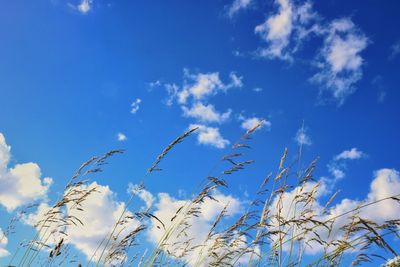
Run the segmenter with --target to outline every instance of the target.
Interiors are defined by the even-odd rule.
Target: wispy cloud
[[[308,129],[303,125],[302,127],[298,129],[297,134],[296,132],[295,140],[299,146],[308,146],[312,145],[312,142],[311,138],[307,132],[308,132]]]
[[[227,13],[227,15],[231,18],[235,16],[239,11],[246,9],[253,3],[253,0],[234,0],[230,6],[228,6]]]
[[[398,41],[392,45],[391,48],[391,53],[389,57],[389,59],[393,60],[394,59],[400,54],[400,41]]]
[[[19,207],[30,203],[36,200],[46,198],[48,190],[52,183],[52,179],[49,177],[41,178],[42,174],[39,166],[35,163],[29,162],[30,163],[17,164],[13,167],[8,167],[11,156],[11,147],[7,145],[4,135],[0,132],[0,205],[4,206],[10,212]]]
[[[134,100],[131,105],[131,112],[132,114],[136,114],[140,108],[140,105],[142,101],[140,98],[138,98]]]
[[[371,83],[375,88],[376,86],[377,94],[377,99],[378,103],[383,103],[385,99],[387,94],[386,89],[384,83],[383,77],[380,75],[378,75],[372,79]]]

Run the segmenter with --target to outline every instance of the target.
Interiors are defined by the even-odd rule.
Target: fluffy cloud
[[[361,151],[356,148],[353,148],[349,150],[346,150],[342,152],[336,156],[335,155],[335,160],[346,160],[351,159],[349,160],[359,159],[365,156],[365,153]]]
[[[219,131],[219,128],[213,127],[209,127],[204,125],[198,124],[192,124],[187,128],[192,129],[198,127],[198,130],[196,131],[197,135],[197,140],[199,144],[201,144],[213,146],[220,149],[225,148],[225,146],[230,144],[230,142],[222,137],[222,136]]]
[[[221,123],[225,121],[230,117],[232,110],[230,110],[230,109],[223,113],[221,113],[215,110],[214,106],[211,104],[206,105],[200,102],[195,102],[191,108],[187,108],[186,106],[182,106],[182,108],[184,116],[194,118],[202,122],[212,122]]]
[[[263,57],[274,58],[291,61],[293,60],[292,55],[296,50],[300,43],[306,36],[312,32],[318,32],[320,27],[316,24],[309,26],[310,22],[316,18],[317,14],[312,11],[312,6],[310,2],[307,2],[297,7],[291,0],[276,0],[275,3],[279,8],[277,13],[268,17],[265,22],[255,27],[255,33],[259,35],[263,41],[267,43],[267,47],[263,48],[259,50],[259,55]],[[295,44],[291,45],[291,40],[295,40]]]
[[[339,105],[343,103],[346,98],[356,90],[354,84],[362,78],[362,66],[364,61],[360,53],[367,47],[368,41],[367,37],[357,28],[351,20],[347,18],[332,21],[327,29],[328,33],[324,40],[324,45],[319,54],[316,65],[321,70],[311,78],[311,81],[321,85],[321,90],[330,92],[334,98],[338,101]]]
[[[241,127],[246,130],[248,130],[252,129],[257,126],[261,121],[263,123],[259,129],[262,127],[266,127],[269,130],[271,127],[271,122],[263,119],[262,118],[254,117],[246,118],[242,116],[239,116],[239,120],[242,120]]]
[[[233,110],[229,109],[224,112],[219,112],[214,105],[209,103],[209,98],[220,93],[225,93],[232,88],[239,88],[243,86],[243,77],[239,76],[234,72],[229,73],[229,82],[222,81],[218,72],[191,74],[188,69],[184,69],[184,81],[182,87],[175,84],[164,84],[165,89],[167,90],[168,96],[166,103],[169,106],[176,102],[182,110],[182,116],[194,119],[196,123],[189,127],[199,126],[199,130],[197,131],[199,144],[210,145],[219,148],[223,148],[230,142],[220,135],[219,128],[207,126],[207,124],[216,123],[222,123],[228,121]]]
[[[239,88],[243,86],[243,77],[239,76],[234,72],[229,73],[229,82],[222,81],[218,72],[202,73],[191,74],[188,69],[184,69],[184,78],[183,85],[179,86],[175,84],[164,84],[165,89],[167,90],[168,96],[166,103],[169,106],[175,103],[180,106],[182,112],[182,116],[194,119],[195,123],[191,124],[190,127],[199,127],[197,134],[197,139],[199,144],[210,145],[219,148],[223,148],[231,142],[222,137],[217,127],[207,126],[215,122],[220,124],[227,121],[231,117],[232,110],[228,109],[224,112],[218,111],[213,104],[209,103],[209,98],[218,94],[227,92],[232,88]]]
[[[126,135],[125,134],[120,132],[120,133],[117,134],[117,140],[121,142],[128,140],[127,139]]]
[[[145,202],[146,206],[146,209],[149,209],[153,204],[155,200],[155,198],[149,191],[145,190],[142,186],[138,185],[135,185],[130,183],[128,188],[128,192],[132,194],[137,195],[141,200]]]
[[[270,15],[263,23],[255,27],[255,31],[267,45],[258,50],[258,54],[262,57],[273,59],[275,58],[288,61],[293,61],[293,55],[311,34],[323,38],[323,46],[319,51],[313,64],[320,70],[310,78],[310,81],[319,85],[321,89],[320,93],[327,92],[340,104],[343,104],[346,98],[356,90],[355,84],[362,78],[362,66],[364,61],[360,53],[368,46],[368,38],[354,24],[349,18],[336,19],[328,23],[322,23],[323,18],[318,13],[314,11],[311,2],[307,1],[302,4],[298,4],[294,1],[290,0],[275,0],[275,5],[278,6],[278,11],[274,14]]]
[[[322,239],[328,242],[335,239],[339,239],[344,235],[343,226],[350,222],[352,215],[358,214],[361,218],[373,221],[377,223],[383,223],[388,220],[398,219],[400,212],[400,205],[395,203],[394,200],[389,200],[365,207],[357,212],[350,212],[363,204],[373,202],[381,199],[400,194],[400,177],[399,172],[393,169],[380,169],[374,173],[374,177],[371,183],[368,195],[362,200],[344,199],[329,209],[325,210],[324,203],[320,202],[321,197],[325,195],[329,189],[322,183],[309,182],[301,189],[298,187],[290,191],[283,194],[280,207],[283,207],[280,211],[282,216],[289,220],[293,218],[299,218],[304,215],[311,216],[316,216],[313,218],[324,222],[350,211],[348,215],[337,218],[333,224],[331,233],[323,225],[314,230]],[[318,186],[319,187],[316,191],[315,197],[316,201],[312,205],[312,209],[309,210],[307,214],[302,213],[304,203],[297,204],[296,209],[293,208],[293,204],[300,193],[311,192]],[[324,248],[319,243],[311,240],[315,237],[311,231],[310,233],[304,235],[304,241],[309,243],[310,247],[306,245],[306,253],[311,254],[322,252]],[[276,198],[272,205],[273,209],[272,214],[277,214],[278,210],[278,198]],[[290,249],[290,241],[287,246],[282,247],[285,251]],[[295,232],[294,235],[302,234],[300,232]],[[273,223],[271,228],[275,227]]]
[[[78,11],[82,13],[83,14],[84,14],[88,13],[91,9],[93,1],[94,0],[81,0],[80,4],[77,7]]]
[[[227,15],[231,18],[239,12],[239,11],[247,8],[252,4],[253,0],[234,0],[232,4],[229,7],[227,13]]]
[[[10,255],[10,254],[5,248],[8,242],[8,240],[4,233],[3,232],[1,228],[0,229],[0,258],[5,257]]]
[[[328,164],[328,169],[330,173],[331,173],[335,180],[335,181],[341,179],[346,176],[345,175],[345,171],[347,167],[347,161],[360,159],[366,157],[366,154],[356,148],[353,148],[349,150],[345,150],[339,154],[334,157],[332,161]]]
[[[42,178],[40,167],[36,163],[32,163],[17,164],[13,167],[8,167],[11,155],[10,153],[11,147],[7,145],[4,135],[0,133],[0,205],[4,206],[8,211],[12,211],[16,208],[42,198],[46,197],[48,189],[52,183],[52,179],[48,177]]]
[[[205,263],[208,259],[202,259],[201,256],[205,254],[204,252],[211,246],[214,240],[207,239],[207,235],[212,228],[213,223],[218,215],[227,204],[227,211],[226,216],[229,217],[236,215],[243,211],[243,207],[240,200],[230,195],[226,195],[214,190],[212,196],[216,201],[207,198],[203,203],[200,203],[198,207],[200,212],[197,217],[190,217],[187,222],[189,226],[184,232],[188,235],[179,234],[185,225],[178,227],[178,230],[174,231],[170,239],[176,244],[183,244],[186,242],[190,243],[190,247],[196,247],[183,256],[185,260],[190,266],[194,266],[198,259],[200,263]],[[165,193],[160,193],[158,196],[158,201],[155,206],[156,209],[154,215],[158,218],[165,224],[165,228],[168,229],[174,222],[171,220],[180,208],[189,202],[189,200],[178,200]],[[154,220],[148,232],[150,240],[156,244],[162,237],[165,229],[157,227],[160,224]],[[172,255],[177,257],[184,252],[183,246],[170,244],[171,245],[165,249],[168,249]],[[196,246],[201,244],[206,244],[206,247]],[[201,264],[202,266],[206,264]]]
[[[307,132],[308,130],[303,125],[302,127],[298,129],[297,134],[296,132],[295,140],[298,144],[299,146],[303,146],[305,145],[310,146],[312,143],[311,139]]]
[[[139,98],[138,98],[134,100],[131,105],[131,112],[132,114],[136,114],[137,112],[140,108],[140,103],[143,101]]]
[[[80,210],[67,204],[64,216],[75,216],[81,221],[83,225],[79,224],[75,225],[72,224],[67,226],[63,230],[67,235],[63,236],[66,243],[74,245],[80,251],[89,259],[95,252],[99,245],[105,237],[109,235],[125,208],[125,203],[117,201],[115,195],[108,186],[103,186],[94,182],[88,185],[82,186],[82,189],[91,189],[96,188],[96,191],[87,196],[83,202],[81,202]],[[38,208],[36,213],[27,216],[23,219],[27,224],[34,225],[44,218],[44,214],[51,208],[46,203],[42,203]],[[115,233],[119,233],[117,240],[121,240],[126,235],[138,227],[140,223],[135,219],[131,219],[128,223],[119,226]],[[53,240],[49,240],[50,243],[57,241],[60,237],[54,233]],[[98,259],[100,252],[104,249],[101,247],[93,259]],[[128,211],[125,216],[132,216],[132,214]],[[58,228],[54,224],[53,229]]]
[[[88,186],[89,188],[96,187],[98,192],[90,195],[82,204],[83,212],[69,207],[67,211],[69,216],[77,216],[82,222],[84,226],[74,226],[72,225],[67,227],[67,232],[69,236],[69,242],[73,244],[78,249],[84,253],[88,258],[92,255],[105,236],[109,235],[115,224],[118,220],[125,208],[125,203],[116,201],[115,195],[108,186],[101,186],[94,182]],[[120,236],[120,238],[124,236],[131,231],[138,227],[139,222],[134,220],[125,225]],[[126,215],[132,215],[129,211]]]
[[[186,104],[189,97],[196,101],[203,100],[207,97],[214,95],[220,92],[226,92],[228,89],[242,87],[242,77],[238,76],[233,72],[230,73],[230,82],[226,84],[221,81],[220,77],[218,72],[209,73],[205,73],[191,74],[188,70],[184,70],[185,78],[185,84],[182,89],[176,95],[180,104]]]

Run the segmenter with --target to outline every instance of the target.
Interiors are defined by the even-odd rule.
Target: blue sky
[[[267,172],[275,170],[284,148],[289,147],[289,157],[293,160],[300,146],[302,150],[301,167],[318,156],[317,178],[327,180],[331,190],[341,189],[340,198],[361,201],[374,194],[370,184],[381,176],[395,192],[400,193],[399,163],[399,116],[400,22],[398,1],[330,1],[256,0],[185,1],[47,0],[29,1],[18,0],[4,2],[0,14],[0,133],[3,149],[0,153],[0,228],[4,230],[15,211],[30,202],[50,203],[60,195],[67,180],[81,163],[92,156],[117,148],[126,149],[126,153],[115,157],[95,181],[111,192],[106,199],[118,210],[118,205],[129,198],[128,184],[138,184],[154,159],[169,142],[192,126],[197,125],[200,130],[177,147],[162,163],[163,171],[146,180],[146,188],[159,205],[161,192],[176,199],[186,199],[212,167],[238,138],[258,120],[264,119],[264,125],[256,134],[249,156],[257,161],[248,171],[231,178],[229,191],[224,194],[243,204],[257,189]],[[34,231],[25,223],[14,237],[9,237],[7,244],[0,244],[0,263],[7,263],[18,241]],[[24,196],[16,178],[36,182],[37,189]],[[3,190],[14,184],[11,200]],[[23,169],[19,174],[12,173],[18,166]],[[139,207],[144,204],[138,199],[134,205]],[[84,253],[77,256],[84,259]],[[22,165],[31,162],[35,165]]]

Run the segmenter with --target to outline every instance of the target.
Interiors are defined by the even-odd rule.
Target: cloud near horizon
[[[360,200],[345,198],[326,210],[325,205],[320,199],[331,191],[321,180],[318,185],[316,182],[307,182],[302,189],[298,187],[289,192],[283,193],[280,214],[288,220],[301,218],[304,216],[308,217],[312,216],[316,219],[323,222],[350,211],[363,204],[369,203],[400,194],[400,175],[398,171],[394,169],[387,169],[383,168],[374,172],[369,191],[365,197]],[[323,226],[317,227],[314,231],[324,240],[328,242],[344,235],[343,226],[351,221],[351,216],[358,214],[361,218],[375,222],[379,224],[384,223],[385,221],[397,219],[400,212],[400,204],[394,200],[388,199],[388,200],[366,207],[358,211],[351,212],[347,215],[338,217],[333,223],[332,232]],[[306,214],[301,214],[302,208],[300,203],[296,209],[291,208],[292,204],[299,194],[306,192],[312,192],[317,186],[315,201],[312,205],[312,209]],[[310,232],[304,235],[304,241],[309,243],[310,246],[305,246],[305,253],[313,255],[322,251],[326,247],[312,239],[316,237]],[[278,197],[272,202],[272,216],[278,212]],[[290,242],[283,246],[284,251],[290,251]],[[274,229],[276,226],[273,220],[269,229]],[[302,233],[294,231],[294,236]],[[290,229],[296,229],[295,227]]]
[[[195,208],[199,211],[198,216],[188,216],[185,224],[183,224],[176,229],[169,240],[174,242],[163,248],[173,257],[178,258],[183,256],[183,258],[189,266],[196,266],[196,263],[205,266],[211,259],[205,256],[207,250],[212,247],[218,236],[217,234],[208,239],[208,234],[212,228],[215,220],[225,206],[227,207],[225,220],[243,212],[244,204],[241,200],[230,195],[224,194],[215,189],[212,193],[214,200],[206,198],[204,202],[198,204]],[[179,209],[190,201],[189,199],[177,199],[166,193],[159,193],[157,197],[158,201],[155,205],[155,210],[154,215],[164,222],[166,230],[175,222],[171,221]],[[155,244],[161,239],[164,233],[164,229],[160,227],[158,222],[153,220],[148,231],[148,239]],[[238,263],[247,263],[249,260],[249,254],[243,254]],[[239,247],[245,246],[246,240],[232,244],[234,250],[235,246]],[[194,249],[185,252],[186,248],[185,244]],[[179,233],[183,230],[186,234]],[[198,246],[203,244],[206,246]]]
[[[89,259],[94,255],[95,261],[99,258],[102,248],[96,250],[103,239],[110,234],[124,210],[127,205],[123,202],[116,201],[116,195],[107,185],[101,185],[96,182],[93,182],[87,185],[83,185],[82,189],[90,190],[95,188],[97,190],[89,195],[81,203],[80,210],[68,204],[65,211],[61,211],[62,216],[74,216],[80,220],[82,224],[70,224],[61,228],[57,223],[52,223],[50,231],[54,232],[62,230],[66,235],[59,235],[55,233],[52,240],[48,240],[48,244],[54,244],[62,237],[66,243],[73,245]],[[117,239],[120,240],[140,225],[139,221],[135,219],[130,211],[126,211],[125,216],[131,218],[125,223],[118,226],[115,233],[119,233]],[[27,224],[33,226],[43,219],[45,214],[51,208],[48,203],[44,202],[40,204],[35,213],[27,214],[22,220]],[[105,254],[110,251],[106,250]]]
[[[4,135],[0,132],[0,205],[6,208],[8,212],[11,212],[17,208],[31,203],[37,200],[46,199],[48,191],[53,181],[50,177],[46,177],[42,178],[41,170],[38,164],[32,162],[19,164],[16,164],[12,167],[9,166],[11,157],[11,147],[6,142]]]

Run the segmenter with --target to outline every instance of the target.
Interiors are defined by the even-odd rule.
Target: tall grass
[[[316,209],[318,195],[323,185],[313,177],[318,160],[313,161],[304,169],[297,172],[298,158],[288,163],[288,150],[284,149],[276,170],[267,175],[245,210],[233,220],[226,220],[229,203],[219,212],[202,242],[195,242],[189,232],[193,223],[201,212],[201,205],[207,201],[218,201],[214,196],[215,190],[228,190],[231,176],[248,168],[253,164],[254,160],[246,158],[246,151],[251,149],[251,136],[262,125],[261,121],[258,125],[248,131],[234,144],[229,152],[216,165],[225,168],[219,175],[213,174],[215,165],[195,190],[192,198],[184,203],[167,222],[153,214],[153,210],[130,211],[134,195],[126,201],[126,205],[112,229],[102,240],[85,266],[193,266],[326,266],[359,265],[365,262],[375,262],[375,266],[385,262],[386,266],[400,266],[400,258],[392,244],[393,240],[399,238],[400,214],[398,219],[379,223],[363,217],[362,209],[381,203],[389,205],[400,205],[400,195],[394,195],[368,203],[363,203],[352,209],[339,214],[328,216],[331,203],[335,202],[338,192],[332,194],[322,209]],[[64,193],[35,225],[36,233],[29,242],[21,243],[21,247],[16,250],[11,258],[9,266],[82,266],[76,259],[69,246],[67,226],[81,227],[83,223],[78,216],[69,216],[67,210],[78,210],[85,213],[84,202],[90,195],[99,193],[95,187],[88,187],[91,175],[99,172],[112,155],[124,153],[120,150],[113,150],[102,156],[94,157],[83,164],[66,184]],[[191,135],[197,129],[192,129],[177,138],[164,149],[144,175],[137,189],[137,193],[145,189],[145,182],[148,176],[160,170],[160,163],[174,147]],[[162,232],[161,237],[153,247],[148,247],[143,253],[143,247],[138,244],[139,237],[145,234],[147,228],[154,223]],[[19,217],[11,221],[2,238],[12,235]],[[124,229],[135,221],[140,223],[131,231],[126,233]],[[306,252],[314,249],[319,251],[312,257],[305,256]]]

